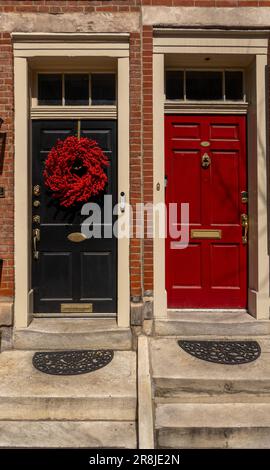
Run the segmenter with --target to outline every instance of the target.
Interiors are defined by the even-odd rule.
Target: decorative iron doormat
[[[110,350],[76,350],[74,351],[41,352],[35,353],[32,361],[35,368],[44,373],[54,375],[77,375],[92,372],[106,366],[113,360],[114,352]]]
[[[177,342],[181,348],[186,352],[197,358],[210,362],[229,365],[245,364],[254,361],[259,358],[261,351],[260,345],[255,341],[189,341],[181,340]]]

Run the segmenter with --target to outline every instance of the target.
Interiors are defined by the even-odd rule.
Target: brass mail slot
[[[92,313],[93,311],[93,304],[89,303],[62,303],[61,306],[61,313],[71,314],[72,313]]]
[[[211,239],[221,239],[222,237],[222,230],[196,229],[192,229],[191,232],[191,238],[193,239],[198,238]]]

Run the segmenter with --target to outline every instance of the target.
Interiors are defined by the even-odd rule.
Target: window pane
[[[222,72],[202,71],[186,71],[186,95],[187,99],[194,100],[219,100],[223,98],[222,93]]]
[[[116,86],[115,78],[115,74],[103,74],[91,74],[91,101],[93,105],[102,105],[106,104],[111,105],[115,104],[116,96],[115,90]]]
[[[65,105],[89,105],[89,78],[88,74],[65,74]]]
[[[243,98],[243,73],[240,71],[226,71],[225,74],[225,91],[226,99],[229,100],[242,100]]]
[[[62,105],[62,79],[61,74],[38,74],[38,105]]]
[[[167,71],[166,74],[166,99],[169,100],[184,99],[184,86],[183,88],[184,80],[184,73],[181,71]]]

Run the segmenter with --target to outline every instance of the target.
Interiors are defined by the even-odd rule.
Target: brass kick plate
[[[78,243],[87,239],[87,238],[83,233],[79,232],[73,232],[68,235],[67,238],[72,242]]]
[[[61,313],[67,314],[78,313],[92,313],[93,311],[93,304],[89,303],[62,303],[61,306]]]
[[[222,237],[222,230],[217,230],[199,229],[192,229],[191,232],[191,238],[194,239],[202,238],[205,239],[221,239]]]

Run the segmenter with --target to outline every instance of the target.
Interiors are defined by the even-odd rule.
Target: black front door
[[[116,313],[117,269],[117,241],[115,237],[109,238],[89,238],[78,243],[69,240],[68,235],[72,233],[81,232],[81,224],[87,217],[81,215],[81,205],[71,209],[62,207],[51,197],[51,193],[44,185],[43,176],[44,162],[49,151],[56,144],[57,138],[62,140],[71,135],[77,135],[78,122],[74,120],[60,121],[43,120],[33,122],[33,171],[32,212],[33,242],[32,283],[34,294],[34,313],[49,313],[70,314],[74,313],[97,314]],[[91,201],[99,204],[103,209],[103,198],[104,194],[112,195],[112,208],[116,202],[117,196],[117,162],[116,139],[116,121],[81,121],[81,136],[89,137],[97,142],[109,158],[110,165],[107,169],[108,181],[105,192]],[[40,239],[36,241],[36,249],[39,253],[34,256],[34,237],[36,228],[40,230]],[[40,195],[35,196],[34,189],[38,184]],[[112,224],[116,220],[112,216]]]

